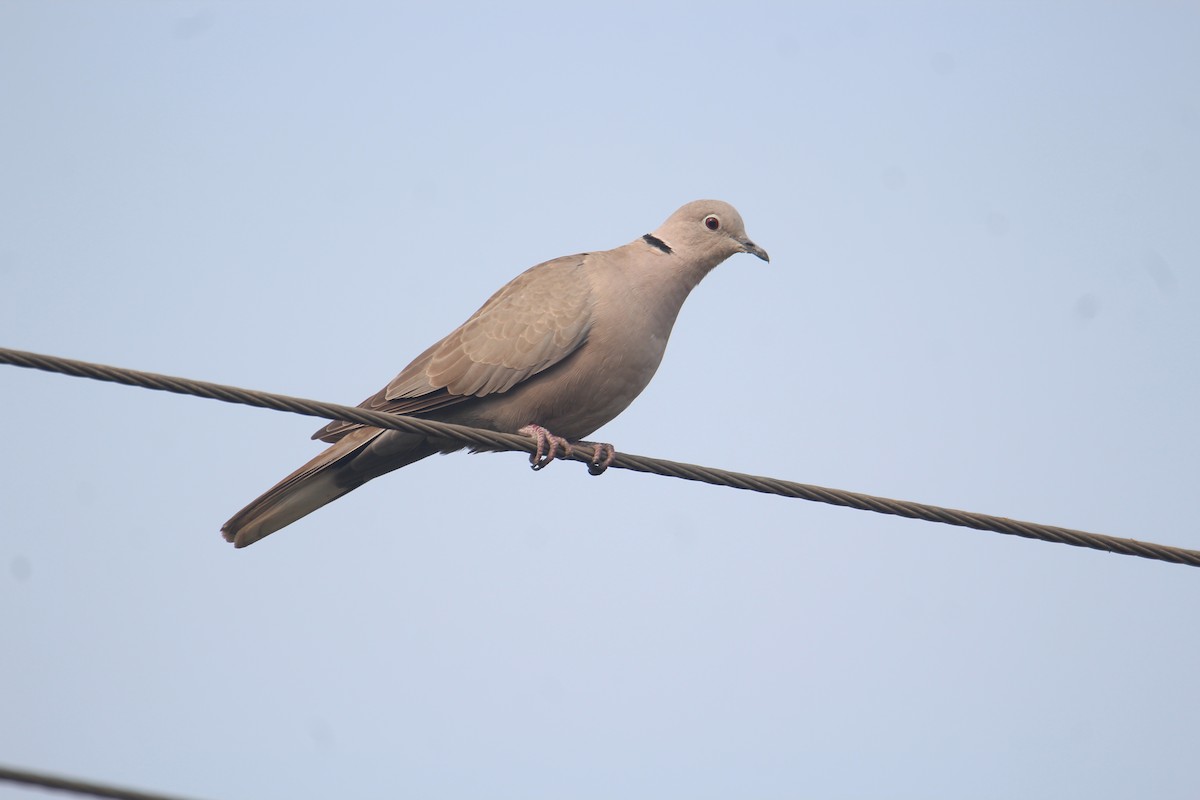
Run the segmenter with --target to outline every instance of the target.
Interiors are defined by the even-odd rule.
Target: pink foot
[[[531,436],[536,441],[536,452],[530,455],[530,463],[535,471],[541,470],[559,456],[565,457],[571,453],[571,445],[566,439],[556,436],[542,426],[535,424],[529,424],[518,430],[518,433]]]
[[[579,445],[592,447],[592,458],[588,465],[588,470],[591,475],[600,475],[614,462],[616,453],[614,446],[608,443],[580,442]]]

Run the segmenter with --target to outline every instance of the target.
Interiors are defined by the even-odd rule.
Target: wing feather
[[[581,273],[586,263],[586,254],[556,259],[531,268],[500,289],[460,327],[421,354],[382,390],[361,403],[361,407],[389,413],[420,414],[480,397],[502,393],[564,359],[585,342],[592,322],[592,300],[589,282]],[[334,442],[359,425],[335,420],[317,432],[313,438]]]

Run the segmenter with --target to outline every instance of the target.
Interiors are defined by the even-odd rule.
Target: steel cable
[[[892,515],[1192,566],[1200,568],[1200,551],[901,500],[618,452],[612,467]],[[133,386],[289,412],[321,418],[341,420],[442,438],[456,439],[480,450],[534,452],[532,438],[342,405],[22,351],[0,348],[0,363]],[[569,456],[584,463],[592,460],[591,448],[579,448]]]

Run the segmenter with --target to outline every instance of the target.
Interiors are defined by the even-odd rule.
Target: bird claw
[[[556,458],[566,458],[572,455],[573,447],[566,438],[556,436],[542,426],[535,424],[529,424],[518,430],[518,433],[530,436],[536,444],[536,451],[529,456],[532,470],[539,471],[548,465]],[[613,445],[607,443],[579,442],[579,446],[592,447],[592,456],[588,464],[588,472],[593,475],[600,475],[614,462],[616,453]]]
[[[533,438],[536,444],[536,452],[530,454],[531,468],[535,471],[539,471],[552,462],[555,458],[564,457],[570,454],[572,449],[569,441],[562,437],[556,436],[542,426],[535,424],[529,424],[520,429],[518,433],[527,435]]]
[[[614,462],[616,454],[615,449],[610,443],[580,442],[579,445],[590,445],[592,448],[592,458],[588,465],[588,472],[592,475],[598,475],[603,474],[610,465]]]

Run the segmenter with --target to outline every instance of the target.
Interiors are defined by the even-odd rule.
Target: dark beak
[[[755,255],[756,256],[766,262],[770,261],[768,253],[763,249],[751,241],[747,239],[740,242],[743,252]]]

